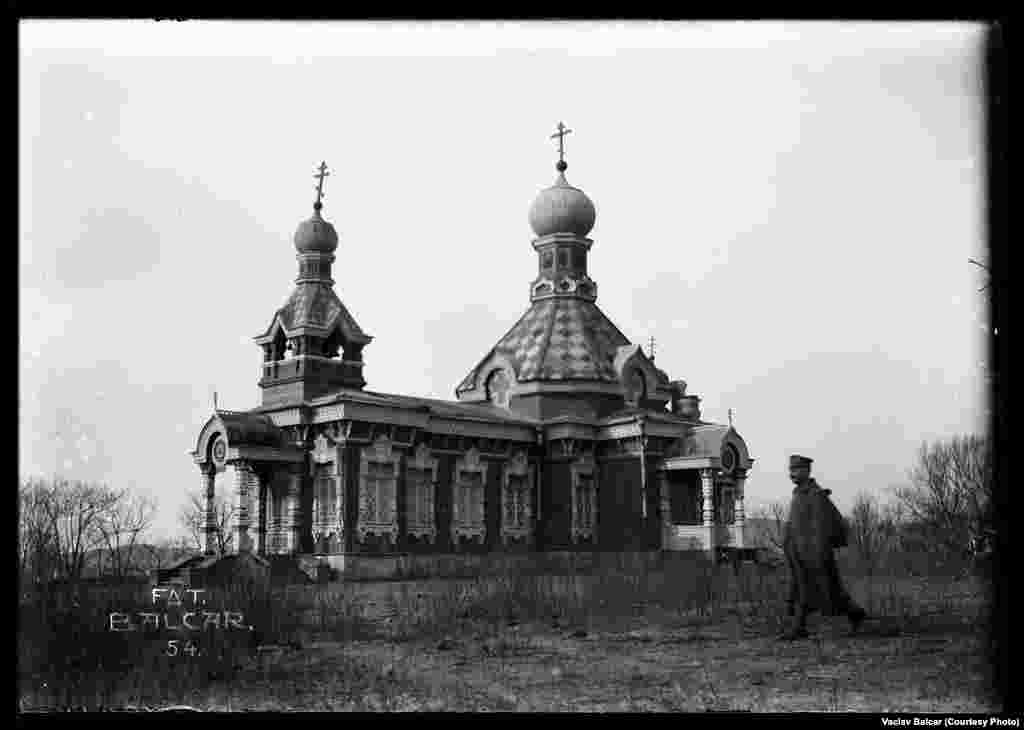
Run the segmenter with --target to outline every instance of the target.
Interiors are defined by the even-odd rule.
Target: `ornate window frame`
[[[501,518],[501,535],[503,542],[507,544],[514,539],[528,540],[531,534],[533,525],[533,507],[532,503],[533,485],[533,475],[525,451],[520,450],[515,453],[504,466],[502,479]],[[509,519],[510,502],[518,505],[522,514],[522,524],[518,526],[511,523]],[[511,477],[522,477],[521,486],[513,490]]]
[[[401,458],[401,454],[395,450],[389,437],[382,433],[369,445],[362,448],[360,452],[360,473],[359,508],[356,532],[360,541],[365,541],[368,535],[388,535],[393,545],[397,543],[398,531],[397,488]],[[382,487],[375,483],[378,492],[374,496],[373,503],[377,508],[375,516],[370,514],[369,474],[371,465],[392,465],[392,478]],[[384,502],[384,519],[380,520],[370,519],[381,515],[380,501]]]
[[[339,541],[343,540],[345,527],[344,518],[344,466],[339,447],[322,432],[315,441],[314,449],[311,454],[312,499],[312,537],[316,546],[323,537],[329,542],[332,537],[337,537]],[[323,510],[321,503],[326,497],[327,505]],[[326,483],[326,496],[322,484]]]
[[[576,543],[585,538],[596,542],[597,534],[597,521],[598,517],[597,506],[598,481],[596,471],[596,465],[591,455],[587,454],[577,459],[571,466],[571,487],[572,509],[571,536],[572,542]],[[583,486],[581,477],[589,477],[590,490],[588,495],[581,494]],[[589,507],[590,523],[586,525],[582,519],[584,506]]]
[[[482,543],[486,538],[486,478],[487,464],[481,461],[478,450],[474,447],[469,450],[464,456],[456,461],[455,471],[452,490],[452,516],[451,533],[453,543],[458,544],[460,537],[479,537]],[[472,487],[461,480],[463,472],[480,475],[478,510],[477,519],[470,521],[462,512],[462,490]]]
[[[487,374],[484,380],[485,395],[490,403],[496,406],[507,409],[509,408],[511,391],[514,383],[514,378],[508,368],[499,365],[491,369]]]
[[[290,506],[289,497],[290,475],[286,472],[273,472],[267,480],[267,528],[268,534],[267,541],[268,551],[272,554],[285,554],[288,550],[288,544],[286,531],[289,526],[288,514]]]
[[[407,459],[406,468],[405,490],[406,498],[406,534],[427,540],[431,543],[435,542],[437,533],[435,512],[438,459],[432,457],[432,451],[426,443],[421,443],[416,449],[412,458]],[[425,510],[429,516],[429,524],[413,524],[409,518],[411,507],[414,503],[412,488],[416,485],[409,479],[410,470],[429,473],[430,477],[426,484],[426,492],[424,496]]]

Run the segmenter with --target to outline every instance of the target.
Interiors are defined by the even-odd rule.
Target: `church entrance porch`
[[[744,489],[747,472],[738,469],[730,474],[709,464],[710,459],[695,459],[691,465],[680,459],[669,459],[658,471],[660,486],[662,525],[662,550],[700,550],[712,552],[721,547],[745,548],[745,537]]]

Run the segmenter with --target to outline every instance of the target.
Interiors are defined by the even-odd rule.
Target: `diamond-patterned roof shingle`
[[[297,286],[285,304],[277,313],[285,329],[289,331],[299,327],[313,327],[332,329],[339,320],[346,335],[369,339],[339,299],[333,288],[325,284],[307,282]]]
[[[618,380],[613,365],[618,348],[631,343],[600,310],[595,303],[583,299],[555,297],[534,302],[532,306],[461,383],[455,391],[462,392],[473,388],[479,368],[494,354],[508,358],[519,381],[540,380],[593,380],[614,382]]]

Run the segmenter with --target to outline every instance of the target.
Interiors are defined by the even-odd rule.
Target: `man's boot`
[[[853,605],[848,612],[848,619],[850,623],[851,630],[851,634],[857,633],[862,623],[867,617],[866,611],[859,606]]]
[[[801,607],[797,611],[791,628],[780,635],[777,639],[785,641],[792,641],[805,638],[808,638],[809,634],[806,628],[806,611]]]

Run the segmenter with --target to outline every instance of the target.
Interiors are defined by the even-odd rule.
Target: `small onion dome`
[[[299,225],[294,237],[294,243],[297,250],[301,253],[310,253],[314,252],[331,253],[337,248],[338,240],[338,235],[333,225],[322,218],[320,214],[320,205],[315,203],[313,216]]]
[[[557,233],[566,233],[585,238],[593,227],[596,219],[596,211],[592,202],[583,191],[569,185],[564,176],[565,163],[560,161],[557,167],[559,173],[554,185],[540,192],[534,201],[529,212],[529,222],[535,233],[539,237]]]

